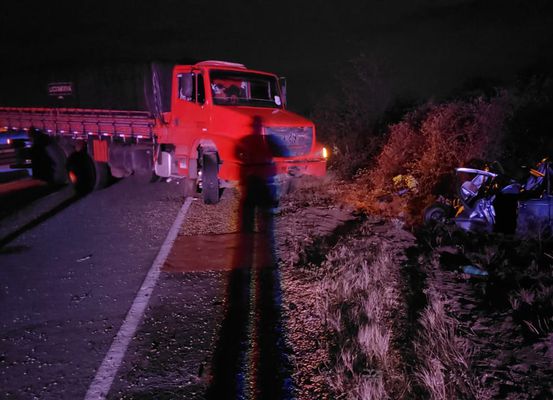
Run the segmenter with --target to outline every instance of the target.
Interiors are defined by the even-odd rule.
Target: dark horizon
[[[54,4],[25,2],[9,3],[0,18],[1,46],[7,56],[2,70],[80,63],[98,63],[129,60],[218,59],[243,63],[250,68],[271,71],[289,78],[291,107],[303,111],[312,109],[325,94],[335,92],[336,76],[348,61],[363,54],[382,71],[382,79],[388,82],[394,97],[440,97],[474,79],[510,83],[522,72],[529,69],[550,70],[553,63],[553,4],[544,0],[522,1],[433,0],[377,2],[345,1],[339,5],[284,1],[275,6],[256,0],[220,4],[195,1],[178,2],[169,0],[154,3],[123,1],[112,3],[102,1],[77,3],[60,1]]]

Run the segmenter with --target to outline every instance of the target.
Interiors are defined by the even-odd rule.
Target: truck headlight
[[[328,159],[329,153],[326,147],[323,147],[322,150],[322,156],[324,159]]]

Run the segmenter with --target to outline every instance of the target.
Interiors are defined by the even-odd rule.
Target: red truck
[[[33,144],[30,152],[34,176],[58,184],[71,182],[79,192],[85,192],[105,186],[111,176],[119,178],[134,175],[149,177],[182,178],[188,195],[196,191],[201,192],[205,203],[218,203],[222,189],[254,176],[266,179],[278,186],[291,177],[306,175],[323,176],[326,171],[326,150],[317,141],[313,122],[287,110],[285,80],[269,73],[247,69],[244,65],[219,61],[205,61],[189,65],[151,63],[139,68],[132,66],[106,67],[100,71],[83,69],[77,74],[57,74],[47,86],[36,79],[25,84],[39,89],[44,93],[35,95],[31,102],[29,93],[0,98],[0,104],[10,103],[11,107],[0,107],[0,127],[9,131],[28,131]]]

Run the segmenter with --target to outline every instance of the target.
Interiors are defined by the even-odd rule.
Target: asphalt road
[[[26,231],[0,249],[0,399],[82,399],[87,391],[169,230],[184,201],[178,185],[165,183],[138,185],[130,180],[124,180],[108,188],[93,193],[71,204],[43,222]],[[173,311],[171,304],[180,304],[183,288],[177,280],[168,291],[156,292],[157,299],[166,297],[172,300],[163,305],[170,316]],[[211,280],[203,285],[200,280],[193,283],[210,289],[215,281]]]
[[[0,242],[0,399],[54,399],[113,400],[258,398],[263,400],[293,398],[281,320],[281,297],[279,275],[276,267],[274,217],[271,208],[257,203],[259,185],[247,191],[226,190],[219,205],[208,206],[198,199],[184,199],[177,183],[138,184],[129,179],[82,198],[72,197],[70,187],[54,192],[0,220],[3,225],[20,223],[21,227]],[[43,212],[53,206],[53,212]]]

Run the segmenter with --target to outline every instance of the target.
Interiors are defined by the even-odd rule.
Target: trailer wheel
[[[55,144],[51,144],[46,147],[46,152],[48,156],[51,161],[51,178],[50,183],[57,185],[64,185],[68,183],[68,179],[66,165],[66,158],[65,154],[61,148]]]
[[[97,190],[105,187],[109,184],[111,177],[110,170],[108,164],[104,162],[93,161],[90,156],[84,151],[73,152],[68,159],[67,166],[69,179],[78,194],[83,195],[95,190]]]
[[[217,204],[220,199],[220,190],[218,178],[218,158],[217,153],[211,152],[202,154],[202,196],[205,204]]]
[[[63,185],[67,183],[68,177],[66,167],[66,158],[64,152],[55,143],[51,143],[43,147],[39,146],[32,149],[32,173],[34,178],[44,180],[53,185]]]

